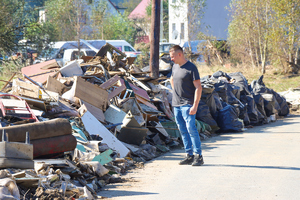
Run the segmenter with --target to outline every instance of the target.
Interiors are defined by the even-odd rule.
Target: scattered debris
[[[108,44],[102,47],[94,57],[86,56],[79,60],[70,61],[61,67],[53,60],[22,68],[23,79],[11,77],[2,90],[8,92],[0,95],[2,143],[0,142],[1,153],[0,158],[0,181],[1,187],[0,198],[23,199],[37,198],[42,199],[93,199],[100,198],[101,190],[106,184],[121,181],[120,175],[130,167],[142,167],[144,162],[152,159],[176,146],[180,145],[181,141],[179,131],[175,122],[172,110],[172,91],[168,77],[172,68],[172,62],[165,60],[161,63],[160,78],[153,80],[149,75],[148,68],[138,69],[133,63],[135,58],[126,57],[124,53]],[[243,131],[244,126],[263,124],[275,120],[277,115],[286,116],[289,112],[285,99],[274,91],[265,87],[261,78],[252,84],[250,92],[245,77],[239,73],[227,74],[223,72],[217,72],[211,76],[202,78],[203,93],[196,117],[197,121],[197,128],[202,139],[210,138],[213,132]]]

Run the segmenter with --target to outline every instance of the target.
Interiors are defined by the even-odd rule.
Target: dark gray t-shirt
[[[184,105],[189,104],[193,105],[194,100],[195,90],[196,89],[193,83],[194,80],[199,80],[200,78],[199,73],[197,68],[194,64],[189,61],[188,62],[181,66],[181,67],[178,65],[174,65],[172,71],[173,80],[174,84],[172,102],[172,106],[176,106],[175,107]]]

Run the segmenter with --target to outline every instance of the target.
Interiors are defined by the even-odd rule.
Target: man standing
[[[191,164],[194,166],[200,166],[204,164],[201,147],[201,142],[199,134],[196,127],[196,122],[195,115],[197,111],[199,102],[201,98],[202,88],[199,73],[197,67],[192,63],[185,58],[182,48],[178,45],[175,45],[169,50],[171,59],[176,65],[173,66],[172,73],[170,80],[173,91],[172,104],[174,111],[175,118],[176,122],[181,134],[183,143],[187,154],[184,160],[180,161],[179,165]]]

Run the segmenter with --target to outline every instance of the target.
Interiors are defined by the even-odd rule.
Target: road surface
[[[189,199],[201,200],[205,199],[212,200],[232,200],[239,199],[246,200],[261,199],[266,200],[271,199],[296,200],[300,199],[300,115],[295,115],[284,118],[269,124],[252,128],[240,133],[230,133],[210,138],[202,142],[203,154],[205,165],[198,167],[186,166],[178,165],[178,163],[185,155],[183,149],[177,149],[146,163],[143,169],[137,169],[130,171],[122,177],[129,179],[130,181],[123,183],[110,184],[105,187],[105,190],[99,193],[101,196],[116,200],[122,199],[129,200],[191,200]]]

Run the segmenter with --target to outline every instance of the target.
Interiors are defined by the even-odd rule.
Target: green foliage
[[[107,18],[106,17],[105,24],[107,24],[103,30],[104,35],[104,39],[109,40],[115,40],[120,39],[125,40],[131,44],[134,44],[136,35],[136,30],[134,27],[134,26],[133,22],[124,17],[125,16],[111,16]]]
[[[251,0],[247,1],[239,0],[233,0],[231,3],[231,12],[232,20],[229,26],[229,39],[231,46],[231,50],[232,56],[244,62],[250,63],[254,66],[260,66],[263,74],[265,70],[266,63],[275,64],[280,64],[282,68],[285,72],[288,72],[287,63],[292,63],[297,64],[299,40],[299,28],[300,22],[299,18],[300,10],[300,2],[297,0]]]
[[[139,43],[134,46],[136,50],[141,52],[141,54],[137,56],[137,59],[136,59],[134,64],[138,67],[141,68],[145,67],[149,65],[150,55],[150,45],[151,44],[142,42],[140,43]]]

